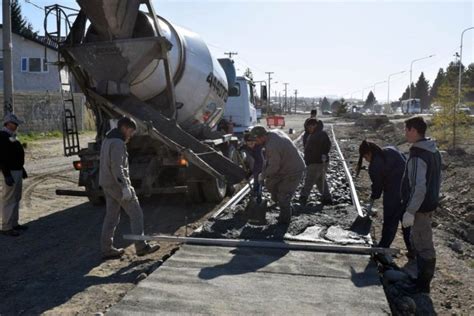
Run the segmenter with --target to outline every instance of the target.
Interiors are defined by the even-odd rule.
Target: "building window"
[[[42,71],[42,67],[41,58],[29,58],[29,64],[28,71],[31,72],[40,72]]]
[[[49,68],[46,59],[42,58],[36,58],[22,57],[21,60],[21,72],[39,73],[44,72],[48,72]]]

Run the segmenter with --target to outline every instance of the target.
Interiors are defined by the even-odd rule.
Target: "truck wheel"
[[[196,203],[200,203],[204,202],[203,195],[202,195],[200,186],[198,182],[188,182],[186,183],[187,187],[187,195],[186,193],[187,199],[191,202]]]
[[[215,179],[201,183],[201,185],[202,191],[206,201],[209,202],[216,202],[218,203],[222,201],[226,195],[227,190],[227,186],[225,182]]]

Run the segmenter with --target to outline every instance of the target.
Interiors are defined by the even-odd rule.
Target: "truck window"
[[[253,105],[254,103],[254,87],[250,82],[246,83],[248,84],[249,98],[250,101]]]
[[[241,88],[240,83],[236,82],[233,87],[230,88],[229,93],[229,97],[235,97],[240,96],[241,91],[240,93]]]

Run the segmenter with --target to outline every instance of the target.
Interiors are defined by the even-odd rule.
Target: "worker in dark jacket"
[[[26,230],[27,226],[19,224],[19,210],[22,193],[22,182],[27,176],[24,166],[25,155],[23,147],[16,137],[17,127],[23,123],[15,114],[7,114],[4,119],[4,124],[3,128],[0,132],[0,166],[4,179],[3,188],[3,192],[0,206],[2,218],[2,234],[15,237],[20,235],[20,230]]]
[[[309,135],[304,150],[304,158],[306,165],[306,174],[305,183],[300,196],[300,201],[302,205],[305,205],[308,197],[315,183],[322,197],[322,204],[332,204],[332,199],[326,177],[329,161],[329,153],[331,146],[331,142],[326,132],[324,131],[322,122],[315,119],[310,119],[307,124]]]
[[[409,118],[405,123],[405,135],[408,142],[412,144],[406,166],[402,182],[402,202],[406,207],[406,211],[403,216],[402,223],[404,227],[411,227],[411,241],[414,247],[417,257],[417,266],[418,274],[416,282],[416,292],[426,293],[430,293],[430,284],[434,274],[436,262],[436,254],[433,242],[432,221],[432,216],[438,205],[439,199],[441,180],[441,156],[434,141],[425,137],[427,127],[426,123],[422,117]]]
[[[305,146],[308,136],[309,138],[310,133],[308,129],[308,122],[312,119],[316,119],[317,114],[317,110],[316,109],[312,109],[310,113],[310,117],[305,120],[304,125],[304,133],[302,137],[303,145],[304,146]]]
[[[383,224],[381,240],[379,241],[378,246],[388,248],[391,246],[396,234],[399,222],[401,222],[404,211],[401,201],[400,190],[406,160],[402,153],[395,148],[390,146],[382,149],[374,143],[364,140],[359,147],[359,152],[360,156],[357,171],[358,176],[362,165],[362,159],[365,159],[369,164],[369,175],[372,182],[370,200],[366,210],[370,213],[375,200],[379,199],[383,192]],[[407,255],[410,259],[413,255],[410,241],[410,228],[402,228],[405,244],[408,251]]]

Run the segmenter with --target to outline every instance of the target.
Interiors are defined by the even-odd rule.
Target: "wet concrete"
[[[330,161],[327,179],[333,199],[333,205],[322,205],[321,197],[315,185],[304,207],[299,202],[300,192],[304,183],[303,179],[292,200],[293,215],[289,225],[278,224],[279,208],[271,199],[270,194],[263,188],[263,197],[268,203],[268,210],[266,216],[266,225],[257,226],[248,222],[247,198],[241,201],[241,203],[221,213],[218,218],[212,219],[205,223],[198,237],[217,238],[271,240],[281,240],[285,239],[330,242],[341,244],[366,244],[366,237],[348,231],[357,216],[357,212],[352,203],[349,185],[345,175],[341,159],[334,145],[330,153]],[[302,148],[301,138],[294,142],[301,151]]]

